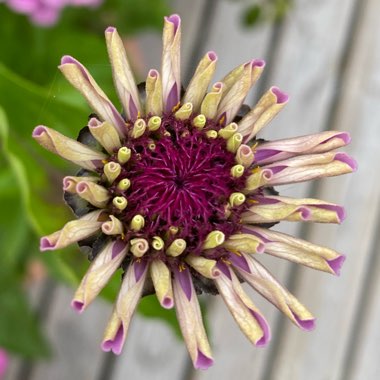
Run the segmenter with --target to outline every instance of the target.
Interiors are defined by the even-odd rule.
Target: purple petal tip
[[[51,243],[48,238],[44,237],[43,236],[40,240],[40,251],[54,250],[55,246],[55,244],[51,244]]]
[[[212,61],[216,61],[218,57],[217,58],[217,54],[213,51],[210,51],[207,53],[210,60]]]
[[[351,137],[349,133],[347,132],[343,132],[338,135],[339,139],[340,138],[344,141],[345,145],[348,145],[351,141]]]
[[[179,15],[178,14],[174,14],[167,17],[165,17],[165,21],[172,22],[175,28],[174,32],[176,33],[181,23],[181,19]]]
[[[66,55],[61,58],[61,65],[68,64],[76,64],[77,62],[72,56]]]
[[[116,28],[112,26],[110,26],[104,31],[107,33],[112,33],[116,31]]]
[[[169,309],[173,308],[174,304],[173,299],[170,297],[165,297],[163,300],[162,305],[165,309]]]
[[[113,340],[112,339],[104,341],[101,346],[101,347],[104,352],[108,352],[112,351],[112,352],[117,355],[121,355],[120,354],[122,350],[124,338],[123,340],[124,331],[123,326],[121,324]]]
[[[278,87],[273,86],[270,90],[276,96],[277,100],[277,104],[283,104],[289,101],[289,96],[285,93],[281,91]]]
[[[209,367],[213,365],[213,359],[208,357],[205,355],[198,349],[198,353],[196,361],[194,364],[194,366],[196,369],[200,369],[205,370],[209,368]]]
[[[346,258],[344,255],[341,255],[336,258],[331,260],[327,260],[327,262],[330,267],[334,272],[335,275],[339,276],[340,274],[341,268]]]
[[[34,138],[39,137],[46,132],[46,127],[41,125],[36,127],[35,127],[32,133],[32,137]]]
[[[260,59],[254,59],[252,62],[252,67],[258,67],[262,68],[265,67],[266,63],[264,60]]]
[[[351,157],[347,154],[342,152],[340,152],[335,155],[335,159],[347,164],[352,170],[352,171],[356,171],[357,169],[357,162]]]
[[[293,315],[299,327],[306,331],[310,331],[314,329],[315,328],[316,320],[317,319],[313,318],[305,320],[301,320],[296,314],[292,312]]]
[[[263,316],[256,312],[251,310],[252,314],[259,324],[263,331],[263,336],[257,341],[255,345],[258,347],[263,347],[269,342],[271,338],[271,334],[269,326],[267,322],[264,318]]]
[[[80,315],[84,310],[84,303],[80,301],[74,300],[71,303],[71,305],[72,309],[79,313]]]

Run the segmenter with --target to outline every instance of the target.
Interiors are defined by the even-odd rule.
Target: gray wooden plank
[[[59,286],[53,298],[48,320],[45,323],[45,331],[50,340],[52,347],[54,356],[51,360],[43,362],[39,362],[33,367],[29,379],[32,380],[51,379],[60,380],[72,379],[95,380],[103,362],[104,355],[100,348],[103,331],[108,315],[108,309],[104,303],[100,300],[95,301],[83,315],[79,316],[71,309],[70,304],[74,291],[63,286]]]
[[[135,314],[132,324],[131,330],[125,345],[124,352],[116,360],[112,376],[112,380],[132,379],[137,380],[143,380],[148,379],[153,380],[176,379],[180,379],[187,362],[187,353],[183,342],[178,339],[170,328],[164,322],[157,320],[144,318]]]
[[[347,254],[347,259],[339,280],[304,270],[298,278],[298,293],[303,300],[309,298],[309,303],[318,318],[317,329],[313,334],[306,336],[287,328],[278,350],[279,354],[273,361],[273,371],[270,380],[287,378],[296,379],[348,379],[344,376],[345,356],[350,340],[365,277],[373,239],[378,233],[376,225],[379,209],[379,181],[376,167],[373,163],[379,162],[380,154],[378,149],[379,133],[379,90],[378,66],[379,62],[379,42],[375,14],[380,10],[378,1],[363,3],[364,10],[361,15],[358,32],[351,44],[351,52],[337,111],[334,120],[334,129],[350,131],[353,141],[348,151],[359,160],[360,170],[354,175],[324,181],[318,195],[323,199],[347,205],[349,215],[343,226],[332,228],[332,226],[313,226],[308,235],[311,240],[327,245]],[[368,355],[366,364],[372,363],[368,373],[377,365],[374,355]],[[371,340],[374,330],[370,331],[371,326],[366,326],[369,347],[374,347]],[[358,379],[373,379],[360,373]],[[372,320],[372,315],[367,317]]]
[[[294,10],[290,12],[280,35],[279,48],[273,53],[274,61],[270,62],[270,85],[277,85],[291,95],[291,101],[286,108],[264,132],[262,136],[273,139],[313,133],[323,130],[328,116],[328,105],[334,93],[334,80],[337,76],[344,38],[347,31],[350,12],[354,2],[350,1],[340,4],[326,1],[315,3],[307,1],[295,1]],[[271,363],[271,344],[264,350],[252,348],[242,337],[233,323],[221,301],[216,299],[211,318],[215,332],[213,336],[216,363],[208,372],[195,375],[194,379],[227,379],[235,375],[237,367],[243,378],[258,379],[265,378],[266,365]],[[216,32],[216,39],[220,38],[225,46],[233,45],[233,50],[228,49],[228,55],[238,56],[237,49],[248,51],[247,44],[238,33],[234,34],[223,24],[223,20],[230,17],[231,9],[223,16],[219,16],[218,21],[225,33],[224,39]],[[286,282],[291,267],[286,263],[266,256],[263,261],[282,283]],[[272,327],[274,341],[277,335],[276,320],[284,317],[270,305],[263,304],[257,296],[253,296],[254,301],[260,306]],[[280,188],[285,195],[303,197],[308,193],[308,185],[289,185]],[[260,50],[266,48],[265,43],[269,41],[269,37],[265,38],[261,35],[262,31],[253,30],[257,37],[251,34],[251,39],[256,40]],[[299,224],[282,224],[278,230],[297,235]],[[327,45],[326,37],[329,33],[335,35]],[[291,329],[298,330],[286,320],[284,324]],[[307,298],[299,298],[307,304]],[[222,336],[217,334],[223,330]],[[224,364],[218,365],[219,360]],[[298,333],[310,336],[303,332]]]

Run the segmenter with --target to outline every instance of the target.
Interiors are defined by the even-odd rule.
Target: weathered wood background
[[[294,196],[311,196],[346,205],[348,217],[342,226],[286,224],[281,229],[317,243],[329,246],[348,255],[340,279],[268,257],[264,262],[318,318],[316,330],[311,333],[300,331],[270,305],[253,296],[271,324],[273,337],[267,349],[253,348],[240,332],[219,298],[210,298],[210,323],[215,365],[206,372],[193,370],[183,343],[179,342],[168,327],[160,322],[136,317],[123,354],[118,358],[102,353],[99,345],[111,306],[99,301],[80,317],[69,308],[72,290],[49,283],[33,290],[32,301],[39,312],[54,348],[54,358],[48,362],[30,363],[13,360],[6,380],[115,380],[128,379],[221,380],[234,378],[256,380],[380,380],[380,362],[377,355],[380,342],[380,276],[379,205],[380,185],[378,172],[380,159],[380,30],[379,26],[380,0],[294,0],[294,7],[279,25],[266,24],[249,30],[242,29],[240,19],[241,3],[237,1],[195,0],[174,2],[174,11],[181,14],[183,21],[183,73],[187,81],[197,61],[208,50],[215,50],[219,56],[218,78],[237,65],[252,58],[264,58],[267,62],[266,73],[248,99],[251,104],[269,86],[275,84],[291,95],[291,102],[264,133],[272,139],[307,134],[330,129],[350,131],[353,141],[347,150],[358,160],[360,168],[357,173],[308,185],[282,187],[282,193]],[[144,34],[135,41],[143,57],[142,73],[150,67],[160,67],[161,35]]]

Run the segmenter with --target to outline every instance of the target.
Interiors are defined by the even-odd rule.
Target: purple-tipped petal
[[[289,101],[289,96],[285,93],[281,91],[278,87],[273,86],[270,90],[276,95],[277,100],[277,104],[283,104]]]
[[[141,278],[144,273],[145,273],[147,266],[147,262],[142,260],[136,260],[134,264],[135,281],[138,282]]]
[[[346,258],[344,255],[341,255],[336,258],[331,260],[327,260],[327,262],[330,267],[334,272],[334,274],[338,276],[340,275],[341,267],[342,267],[344,263]]]
[[[301,320],[293,311],[292,313],[297,323],[302,329],[306,331],[310,331],[314,329],[316,320],[315,318],[305,320]]]
[[[235,267],[236,266],[248,272],[250,272],[250,270],[247,262],[245,258],[241,255],[240,256],[234,253],[230,253],[229,255],[229,259]],[[228,271],[224,272],[222,272],[226,275],[230,275]]]
[[[36,127],[35,127],[32,133],[32,137],[39,137],[45,133],[46,133],[46,127],[41,125]]]
[[[56,244],[50,242],[48,238],[46,237],[42,237],[40,240],[40,250],[41,252],[50,250],[54,250],[56,245]]]
[[[124,341],[123,337],[124,333],[123,325],[121,324],[114,339],[112,340],[107,340],[102,343],[101,347],[104,352],[108,352],[112,351],[112,352],[117,355],[121,355],[120,354],[122,350]]]
[[[269,326],[267,322],[263,316],[257,312],[253,310],[249,309],[249,310],[255,319],[256,319],[260,326],[263,331],[263,337],[259,340],[257,341],[256,346],[257,347],[263,347],[269,342],[271,338],[271,334]]]
[[[218,59],[217,54],[213,51],[209,51],[207,54],[211,61],[216,61]]]
[[[196,369],[200,369],[205,370],[212,366],[214,362],[212,358],[210,358],[205,355],[198,349],[198,352],[197,359],[194,365]]]
[[[346,213],[344,207],[336,205],[328,205],[322,204],[317,206],[319,208],[335,212],[338,218],[338,223],[341,223],[346,217]]]
[[[174,304],[173,298],[169,297],[165,297],[162,302],[162,304],[161,304],[164,308],[169,309],[173,308]]]
[[[165,17],[165,20],[172,23],[173,24],[175,29],[174,28],[174,33],[176,33],[181,23],[181,19],[179,15],[177,14],[172,14],[172,15]]]
[[[169,112],[178,104],[179,100],[177,85],[176,82],[172,87],[170,91],[166,100],[166,111]]]
[[[79,313],[80,315],[84,310],[84,303],[80,301],[73,300],[71,303],[71,305],[72,309]]]
[[[358,170],[357,169],[357,164],[356,160],[355,160],[347,154],[342,152],[340,152],[335,155],[335,159],[345,163],[354,171]]]
[[[111,258],[113,259],[117,257],[125,248],[126,247],[126,243],[125,242],[121,240],[117,240],[114,244],[112,248],[112,253]]]
[[[175,273],[176,277],[180,283],[181,287],[185,294],[188,300],[190,301],[192,296],[192,281],[189,269],[185,268],[187,269],[181,270],[176,270]]]

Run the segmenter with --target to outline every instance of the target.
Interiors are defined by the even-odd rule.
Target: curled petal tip
[[[112,26],[110,26],[104,31],[107,33],[112,33],[116,31],[116,28]]]
[[[266,62],[264,60],[260,59],[254,59],[247,64],[251,64],[252,68],[255,67],[264,68],[266,64]]]
[[[330,267],[333,271],[335,275],[339,276],[340,275],[341,267],[342,267],[344,263],[346,258],[344,255],[341,255],[336,258],[331,260],[327,260],[327,262]]]
[[[162,302],[162,306],[167,309],[169,309],[173,308],[174,304],[173,298],[169,297],[165,297]]]
[[[71,302],[71,306],[73,310],[80,314],[84,311],[84,303],[80,301],[74,300]]]
[[[40,240],[40,251],[54,250],[55,248],[55,244],[52,244],[47,237],[42,237]]]
[[[200,369],[205,370],[209,368],[209,367],[213,365],[213,359],[208,357],[205,355],[199,350],[198,349],[198,353],[196,361],[194,364],[194,366],[196,369]]]
[[[110,339],[106,340],[102,343],[101,347],[104,352],[108,352],[112,351],[115,355],[120,355],[121,352],[123,347],[124,342],[123,335],[124,334],[123,327],[121,324],[114,339]]]
[[[157,70],[153,69],[150,69],[148,73],[148,76],[153,78],[157,78],[159,74]]]
[[[257,253],[261,254],[265,252],[265,244],[261,243],[260,242],[257,246],[256,251]]]
[[[354,172],[356,171],[358,166],[356,161],[351,157],[347,154],[342,152],[340,152],[335,155],[335,159],[347,164],[352,170]]]
[[[306,221],[310,219],[312,214],[310,210],[306,207],[300,207],[299,211],[300,213],[301,218]]]
[[[38,125],[40,126],[35,127],[32,133],[32,137],[34,138],[42,136],[46,131],[46,128],[48,128],[42,125]]]
[[[316,319],[314,318],[302,320],[294,313],[292,312],[297,323],[300,328],[306,331],[311,331],[315,328],[316,324]]]
[[[216,61],[218,59],[217,54],[213,51],[209,51],[207,54],[210,60],[212,61]]]
[[[175,32],[176,32],[181,23],[181,19],[179,15],[177,14],[172,14],[172,15],[165,17],[165,21],[172,22],[175,28]]]
[[[73,58],[74,57],[68,55],[64,55],[61,59],[61,65],[68,64],[73,64],[77,63],[77,60]]]
[[[255,311],[251,311],[252,314],[259,324],[263,332],[263,336],[256,342],[255,346],[258,347],[263,347],[267,345],[271,338],[271,335],[270,328],[267,322],[263,316],[259,313]]]
[[[348,145],[351,141],[351,137],[349,133],[347,132],[341,132],[343,133],[339,134],[339,137],[344,141],[345,145]]]
[[[275,95],[277,100],[277,104],[283,104],[288,102],[289,98],[289,97],[286,93],[281,91],[278,87],[274,86],[272,87],[271,87],[270,91]]]

